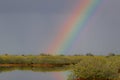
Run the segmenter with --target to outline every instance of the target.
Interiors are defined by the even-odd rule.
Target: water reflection
[[[15,66],[17,67],[13,66],[15,67],[11,66],[7,66],[9,67],[0,67],[0,72],[3,72],[17,70],[27,70],[35,72],[47,72],[60,71],[65,71],[70,70],[70,67],[68,66],[64,66],[58,67],[54,66],[50,67],[44,66],[35,67],[29,66]]]
[[[68,69],[69,71],[69,67],[48,67],[50,68],[46,67],[0,67],[0,73],[1,71],[0,76],[0,80],[67,80],[67,77],[69,73]]]
[[[19,70],[16,70],[11,72],[5,72],[5,73],[0,74],[0,80],[59,80],[59,79],[57,79],[56,74],[58,74],[58,72],[32,72],[32,71],[19,71]],[[65,72],[59,72],[59,75],[58,76],[60,76],[62,79],[65,80],[67,79],[67,76],[63,78],[62,78],[63,76],[60,75],[65,73]],[[59,77],[58,78],[59,78]]]

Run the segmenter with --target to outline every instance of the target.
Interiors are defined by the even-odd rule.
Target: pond
[[[0,80],[67,80],[67,79],[69,72],[68,70],[59,70],[62,68],[59,69],[58,67],[58,70],[53,68],[53,70],[49,70],[51,69],[49,67],[47,72],[47,67],[45,71],[44,69],[46,68],[42,69],[40,66],[40,68],[36,67],[38,68],[35,68],[31,67],[33,68],[27,67],[1,67],[0,70]]]

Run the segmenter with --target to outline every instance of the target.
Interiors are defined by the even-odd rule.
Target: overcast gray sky
[[[45,52],[48,47],[55,38],[57,33],[58,33],[61,26],[60,25],[64,23],[68,18],[68,17],[76,6],[80,0],[0,0],[0,53],[22,54],[38,54],[42,52]],[[119,53],[120,53],[120,0],[105,0],[102,5],[99,5],[103,8],[102,9],[96,16],[97,17],[93,25],[87,33],[83,32],[84,36],[81,36],[81,38],[77,40],[76,44],[74,44],[73,48],[65,54],[69,54],[84,53],[91,52],[95,54],[106,54],[110,52]]]

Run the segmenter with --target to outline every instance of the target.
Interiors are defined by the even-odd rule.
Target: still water
[[[47,71],[49,72],[45,71],[39,71],[25,70],[17,70],[19,69],[9,70],[10,71],[6,70],[8,71],[2,69],[2,71],[0,73],[0,80],[67,80],[67,79],[69,72],[70,71]]]

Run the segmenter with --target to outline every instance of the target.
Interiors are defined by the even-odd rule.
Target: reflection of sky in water
[[[17,71],[7,72],[0,73],[0,80],[66,80],[67,79],[67,75],[70,74],[66,71],[67,72],[39,72],[25,71],[21,71],[15,70]]]

